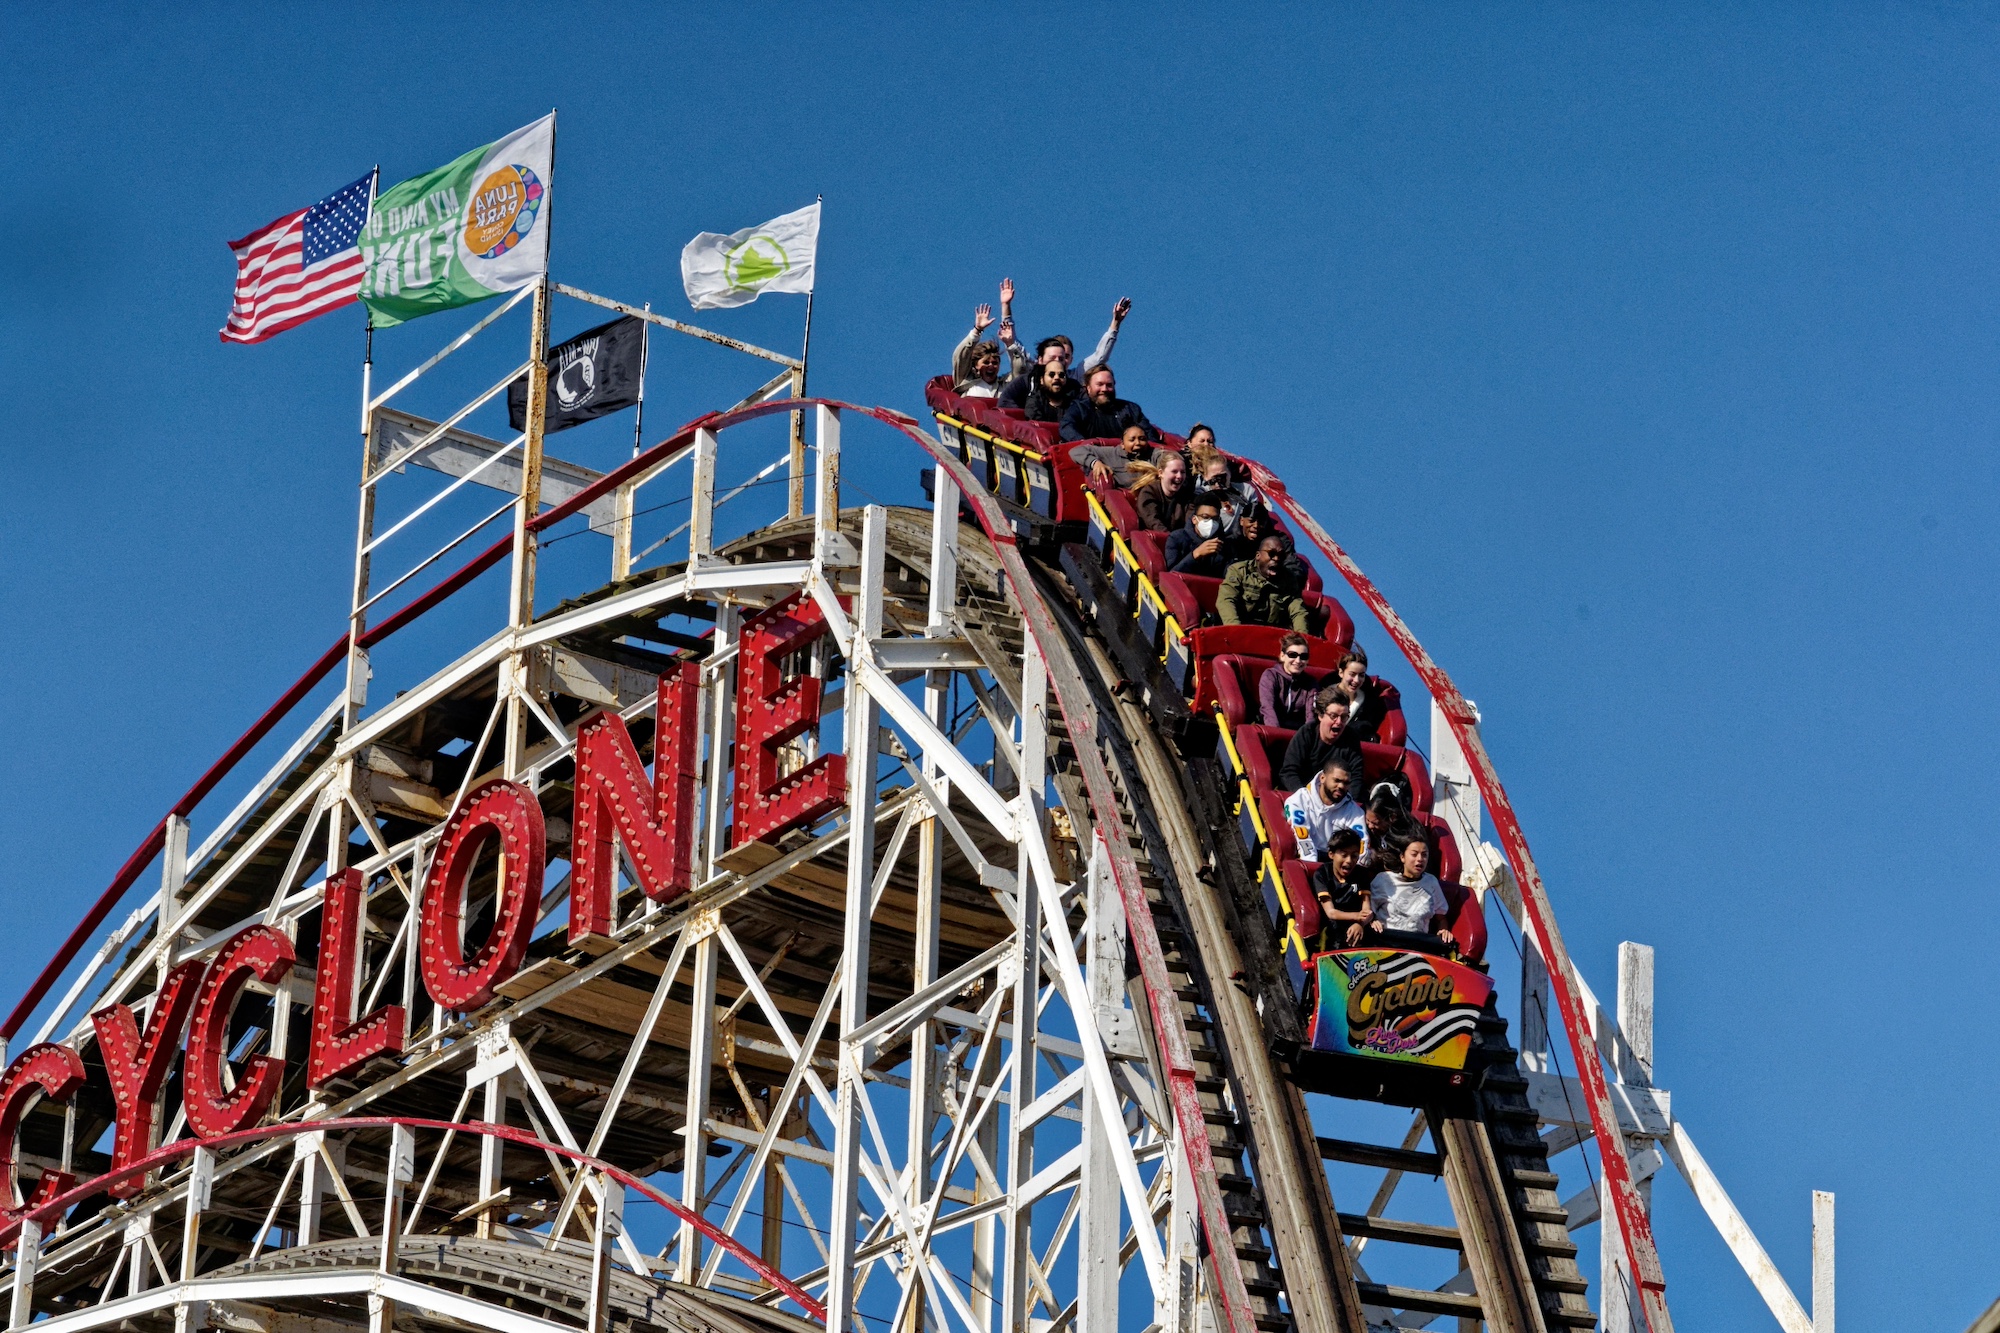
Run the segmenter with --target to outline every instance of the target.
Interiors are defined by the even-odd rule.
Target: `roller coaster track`
[[[192,860],[186,821],[209,789],[348,655],[344,637],[163,822],[7,1023],[15,1036],[151,860],[163,858],[162,892],[114,932],[37,1036],[83,1058],[87,1084],[14,1107],[20,1164],[87,1177],[70,1193],[45,1187],[0,1234],[14,1256],[0,1278],[16,1326],[332,1333],[334,1329],[776,1328],[815,1318],[856,1333],[1106,1333],[1151,1322],[1167,1333],[1354,1333],[1454,1317],[1508,1332],[1586,1327],[1591,1319],[1546,1153],[1500,1019],[1481,1021],[1475,1089],[1417,1108],[1432,1146],[1325,1138],[1287,1062],[1301,1029],[1269,919],[1241,864],[1215,763],[1160,729],[1077,562],[1022,548],[998,502],[904,414],[823,401],[775,401],[703,418],[541,514],[356,642],[369,648],[585,505],[614,494],[625,509],[676,460],[693,460],[687,558],[630,574],[517,622],[368,713],[323,713]],[[550,874],[520,970],[464,1011],[431,1004],[416,958],[450,821],[495,780],[514,784],[547,830],[550,863],[577,855],[584,722],[606,717],[656,760],[668,678],[699,670],[698,799],[704,833],[686,894],[655,894],[628,862],[603,933],[572,939],[560,914],[572,879]],[[115,1121],[95,1011],[145,1007],[176,967],[200,965],[255,928],[296,942],[299,966],[252,983],[221,1024],[233,1054],[287,1055],[263,1129],[195,1144],[177,1119],[116,1200],[98,1142]],[[774,615],[800,627],[784,676],[819,675],[851,770],[845,796],[764,840],[731,845],[724,777],[742,762],[749,636]],[[1362,575],[1267,472],[1258,481],[1409,652],[1472,761],[1572,1032],[1587,1032],[1541,884],[1463,699]],[[363,916],[348,1007],[397,1000],[409,1014],[408,1043],[313,1088],[297,1056],[332,955],[322,953],[327,886],[352,871]],[[723,540],[715,530],[718,441],[732,428],[794,409],[812,413],[818,450],[812,511]],[[839,508],[841,419],[876,420],[927,450],[939,471],[932,511]],[[1442,1178],[1456,1224],[1407,1222],[1336,1204],[1327,1161]],[[1372,1281],[1362,1246],[1391,1243],[1462,1253],[1464,1281],[1431,1291]],[[1633,1191],[1597,1061],[1578,1058],[1616,1207]],[[1670,1328],[1643,1214],[1623,1226],[1650,1329]],[[786,741],[783,783],[803,781],[821,737]],[[1120,1276],[1142,1272],[1153,1318],[1120,1313]],[[472,873],[475,897],[508,891],[486,862]],[[671,1205],[650,1225],[625,1218],[647,1199]]]

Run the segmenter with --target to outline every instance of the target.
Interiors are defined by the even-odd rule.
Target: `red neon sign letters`
[[[252,1053],[227,1077],[233,1012],[246,985],[279,983],[296,963],[295,945],[285,929],[259,923],[226,940],[211,959],[183,961],[163,978],[143,1030],[132,1007],[114,1003],[90,1016],[116,1112],[111,1168],[118,1171],[154,1150],[163,1091],[185,1031],[184,1100],[187,1122],[198,1138],[215,1139],[265,1119],[281,1086],[285,1059]],[[611,933],[615,919],[616,844],[623,843],[639,888],[656,902],[671,902],[692,890],[697,835],[701,698],[699,665],[682,662],[660,676],[656,704],[654,773],[650,783],[625,721],[609,710],[583,720],[576,741],[569,938]],[[447,823],[421,892],[418,946],[423,985],[436,1004],[459,1013],[480,1009],[520,967],[538,919],[546,860],[544,815],[535,793],[519,783],[494,779],[475,789]],[[784,748],[821,722],[822,682],[810,674],[786,678],[784,663],[830,630],[812,599],[796,594],[745,620],[738,662],[732,842],[768,839],[832,812],[846,801],[846,759],[825,754],[784,774]],[[357,1018],[365,889],[362,874],[351,869],[330,876],[324,890],[306,1075],[313,1089],[405,1047],[405,1008],[388,1004]],[[0,1076],[0,1226],[74,1186],[74,1176],[50,1168],[24,1201],[16,1175],[19,1124],[37,1095],[61,1102],[73,1097],[88,1077],[82,1057],[68,1046],[44,1042],[24,1050]],[[499,859],[491,928],[468,957],[465,935],[468,881],[488,850]],[[128,1198],[144,1186],[136,1177],[111,1189]]]

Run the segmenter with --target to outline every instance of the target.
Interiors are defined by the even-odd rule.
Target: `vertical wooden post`
[[[197,1147],[193,1155],[186,1190],[183,1234],[180,1261],[180,1283],[193,1283],[198,1273],[202,1213],[210,1205],[215,1165],[214,1153],[206,1147]],[[183,1300],[175,1304],[175,1333],[192,1333],[206,1324],[206,1302]]]
[[[838,411],[822,406],[815,409],[817,448],[815,514],[818,519],[816,556],[824,563],[829,561],[838,548],[840,500],[839,483],[840,453],[840,423]]]
[[[591,1279],[585,1325],[587,1333],[607,1333],[610,1326],[610,1283],[613,1254],[623,1233],[623,1215],[626,1193],[622,1184],[606,1176],[603,1180],[595,1218]],[[590,1168],[579,1167],[580,1172]]]
[[[1039,828],[1022,828],[1023,843],[1017,861],[1018,903],[1017,950],[1012,961],[1014,1043],[1010,1051],[1009,1122],[1005,1184],[1011,1196],[1005,1210],[1005,1240],[1002,1255],[1002,1333],[1028,1333],[1031,1307],[1028,1266],[1034,1262],[1031,1233],[1032,1205],[1019,1202],[1021,1191],[1036,1171],[1032,1127],[1023,1127],[1023,1115],[1036,1098],[1041,939],[1040,895],[1031,887],[1033,871],[1025,840],[1039,835]],[[1024,822],[1040,820],[1046,744],[1046,667],[1032,638],[1024,643],[1022,666],[1022,702],[1019,719]]]
[[[704,562],[713,555],[714,545],[713,533],[718,440],[715,432],[707,429],[697,429],[694,446],[689,545],[689,562],[691,567]]]
[[[1121,1191],[1109,1148],[1113,1135],[1123,1138],[1124,1124],[1108,1124],[1099,1099],[1086,1091],[1081,1098],[1082,1114],[1078,1233],[1077,1326],[1080,1333],[1117,1333]],[[1120,1010],[1124,973],[1123,947],[1115,929],[1123,920],[1123,906],[1111,881],[1108,855],[1102,837],[1093,837],[1087,873],[1086,970],[1094,1019],[1102,1027],[1107,1021],[1106,1009]],[[1149,1218],[1134,1221],[1139,1226],[1153,1226]],[[1023,791],[1031,790],[1032,782],[1023,782]]]
[[[1611,1072],[1616,1081],[1634,1087],[1651,1087],[1654,1061],[1653,1029],[1654,951],[1648,946],[1623,941],[1619,947],[1617,976],[1616,1019],[1620,1035],[1611,1052]],[[1644,1327],[1636,1291],[1627,1268],[1625,1248],[1615,1209],[1604,1207],[1600,1227],[1600,1301],[1603,1333],[1638,1333]],[[1639,1182],[1637,1189],[1644,1209],[1650,1214],[1651,1180]],[[1635,1143],[1628,1138],[1628,1150]]]
[[[318,1242],[322,1213],[323,1197],[327,1187],[324,1164],[318,1155],[318,1148],[324,1137],[323,1133],[307,1133],[294,1140],[293,1150],[300,1172],[300,1195],[297,1234],[298,1245],[309,1245]]]
[[[788,518],[804,517],[807,469],[805,465],[804,413],[802,409],[791,412],[788,493]],[[795,400],[804,397],[805,385],[803,367],[793,370],[791,392]]]
[[[931,1191],[930,1148],[937,1117],[939,1070],[931,1022],[925,1019],[911,1031],[910,1116],[907,1149],[907,1194],[913,1215],[920,1215]],[[945,830],[934,812],[919,825],[915,946],[913,960],[913,989],[921,989],[936,980],[939,961],[941,901]],[[957,490],[947,477],[941,477],[933,515],[931,574],[926,633],[930,637],[950,637],[957,590]],[[942,731],[949,731],[949,671],[927,672],[924,698],[927,718]],[[926,1323],[925,1292],[919,1283],[907,1304],[907,1333],[923,1333]],[[921,769],[943,799],[949,801],[949,782],[935,761],[925,757]]]
[[[386,1169],[385,1194],[378,1271],[384,1278],[397,1273],[400,1238],[403,1228],[402,1208],[405,1188],[415,1178],[415,1155],[414,1132],[405,1125],[392,1126]],[[369,1297],[369,1333],[392,1333],[396,1308],[394,1298],[377,1292]]]
[[[157,932],[160,939],[167,942],[161,950],[157,966],[156,987],[164,982],[166,975],[174,965],[173,941],[178,929],[179,896],[185,880],[189,822],[184,816],[169,813],[163,850],[161,884],[156,908]]]
[[[33,1320],[33,1289],[41,1252],[43,1233],[41,1225],[32,1219],[24,1219],[21,1223],[16,1246],[15,1276],[10,1303],[10,1329],[26,1328]]]
[[[1835,1195],[1830,1192],[1814,1190],[1812,1201],[1813,1216],[1812,1239],[1812,1320],[1814,1333],[1835,1333]]]
[[[521,494],[515,517],[509,624],[517,630],[532,624],[534,616],[537,540],[531,525],[539,514],[547,385],[546,352],[549,288],[545,278],[536,289],[532,314]],[[515,651],[507,660],[508,711],[505,744],[505,775],[512,778],[520,772],[525,747],[527,711],[520,692],[528,688],[525,652]]]
[[[480,1157],[478,1181],[478,1198],[483,1205],[477,1219],[476,1233],[480,1239],[491,1239],[496,1231],[493,1216],[499,1205],[497,1200],[502,1172],[502,1140],[492,1135],[482,1135],[480,1139]],[[501,1073],[487,1080],[484,1087],[483,1119],[492,1124],[505,1124],[506,1073]]]
[[[860,686],[850,664],[845,703],[849,825],[844,913],[839,1054],[827,1294],[827,1333],[861,1333],[853,1311],[857,1228],[860,1216],[859,1142],[863,1129],[860,1099],[867,1096],[851,1035],[867,1022],[872,887],[875,853],[875,821],[879,710],[874,697]],[[887,512],[882,506],[868,506],[864,516],[863,541],[849,664],[867,659],[882,630]],[[831,413],[821,408],[822,477],[829,462],[825,449]],[[818,511],[822,541],[838,513],[823,508]]]
[[[711,929],[695,946],[690,1015],[689,1060],[683,1130],[682,1205],[699,1216],[706,1192],[707,1116],[710,1100],[712,1069],[715,1058],[715,1000],[720,948]],[[702,1264],[702,1235],[692,1222],[683,1221],[679,1230],[678,1281],[690,1284],[698,1282]]]

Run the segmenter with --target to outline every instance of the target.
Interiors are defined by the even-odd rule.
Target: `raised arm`
[[[1129,314],[1131,303],[1129,298],[1121,298],[1115,305],[1111,321],[1092,353],[1083,361],[1081,369],[1085,375],[1098,366],[1107,363],[1114,348],[1124,318]]]

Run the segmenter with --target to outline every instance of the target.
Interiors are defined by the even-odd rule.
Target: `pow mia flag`
[[[556,432],[634,405],[638,401],[643,374],[646,333],[642,319],[627,316],[589,330],[550,350],[546,359],[548,379],[544,433]],[[508,386],[509,427],[517,431],[525,428],[528,383],[525,375]]]

